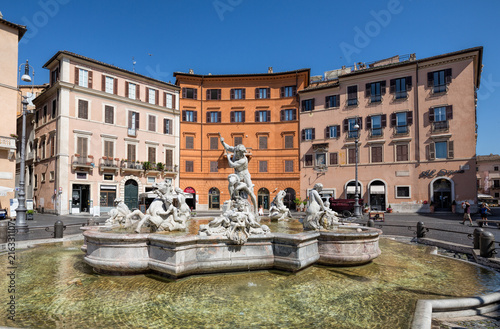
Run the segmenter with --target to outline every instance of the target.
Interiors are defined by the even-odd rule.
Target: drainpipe
[[[203,172],[203,76],[201,77],[200,88],[200,99],[201,103],[200,116],[200,130],[201,128],[200,137],[200,154],[201,166],[200,171]]]
[[[417,164],[417,168],[420,164],[420,141],[419,137],[420,133],[420,128],[419,124],[420,118],[419,114],[418,85],[419,80],[418,79],[418,63],[419,62],[415,63],[416,67],[416,72],[415,93],[415,116],[414,114],[415,122],[415,128],[416,126],[415,133],[415,151]]]

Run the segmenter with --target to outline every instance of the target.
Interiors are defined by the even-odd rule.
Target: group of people
[[[473,226],[471,215],[471,206],[469,202],[465,201],[466,202],[462,202],[462,207],[464,211],[464,215],[461,224],[464,225],[466,220],[470,221],[469,222],[469,226]],[[491,210],[487,205],[487,204],[483,202],[479,210],[481,216],[481,220],[484,221],[482,226],[488,226],[487,219],[488,214]]]

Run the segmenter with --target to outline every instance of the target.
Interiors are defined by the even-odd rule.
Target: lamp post
[[[359,129],[360,127],[358,123],[356,123],[353,128],[356,130],[355,141],[355,197],[354,212],[354,216],[358,218],[361,217],[361,213],[360,209],[359,200],[358,177],[358,151],[359,133]]]
[[[20,172],[19,187],[18,200],[19,204],[16,213],[16,229],[18,233],[28,233],[29,230],[26,222],[25,181],[25,155],[26,133],[26,117],[28,101],[27,100],[28,97],[22,95],[22,128],[20,158]],[[21,80],[23,81],[32,83],[32,93],[33,91],[34,70],[32,67],[33,73],[33,81],[29,74],[29,65],[27,60],[25,64],[21,64],[19,67],[19,76],[21,71],[21,67],[24,66],[26,72],[22,75]]]

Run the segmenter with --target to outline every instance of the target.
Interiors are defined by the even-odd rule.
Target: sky
[[[483,45],[483,68],[478,96],[477,114],[478,136],[476,154],[481,155],[500,154],[499,128],[500,117],[496,111],[500,102],[500,65],[495,60],[500,52],[500,0],[475,1],[455,0],[382,0],[378,1],[342,0],[156,0],[133,1],[129,0],[0,0],[0,10],[7,21],[27,26],[28,30],[19,44],[19,64],[28,60],[35,70],[35,85],[50,81],[48,71],[42,67],[58,50],[66,50],[167,82],[176,82],[172,72],[187,72],[192,68],[196,74],[232,74],[265,73],[270,66],[276,72],[310,68],[312,75],[323,75],[325,71],[352,65],[356,62],[369,62],[397,55],[416,53],[418,59]]]

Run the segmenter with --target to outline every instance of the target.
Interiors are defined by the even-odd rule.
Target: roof
[[[478,163],[481,162],[493,161],[500,162],[500,155],[495,154],[491,154],[489,155],[477,155],[476,160]]]
[[[94,59],[64,50],[59,51],[46,62],[43,66],[43,68],[47,68],[48,65],[55,60],[58,56],[62,54],[74,57],[83,60],[97,64],[116,70],[126,73],[130,74],[160,83],[165,84],[178,89],[179,87],[174,84],[159,80],[130,71],[116,66],[99,61]]]
[[[374,67],[370,67],[362,69],[341,75],[342,78],[366,73],[376,71],[403,66],[416,64],[420,64],[425,62],[452,56],[459,55],[471,52],[479,52],[478,58],[477,75],[477,83],[478,81],[477,89],[479,86],[482,68],[482,58],[483,46],[478,47],[470,48],[457,51],[434,56],[421,59],[411,60],[407,60],[400,62],[395,63],[391,63]],[[299,92],[308,92],[313,90],[330,88],[331,87],[335,87],[338,83],[338,79],[329,81],[335,82],[331,85],[321,85],[318,83],[311,83],[310,86]],[[325,82],[330,82],[328,81],[322,81]]]
[[[306,88],[300,91],[299,92],[318,90],[336,87],[340,85],[339,80],[337,79],[334,80],[324,81],[310,83],[310,85]]]
[[[18,30],[19,31],[18,36],[18,41],[21,40],[21,39],[27,30],[26,26],[21,25],[13,23],[3,19],[4,18],[0,18],[0,23],[2,23],[6,25],[14,28]]]
[[[290,74],[301,73],[305,73],[310,74],[310,69],[308,68],[304,68],[302,69],[282,72],[264,73],[239,74],[233,74],[211,75],[213,74],[207,75],[201,75],[182,72],[174,72],[173,75],[175,78],[178,75],[193,77],[204,78],[219,78],[242,77],[247,77],[270,76],[274,76]]]

